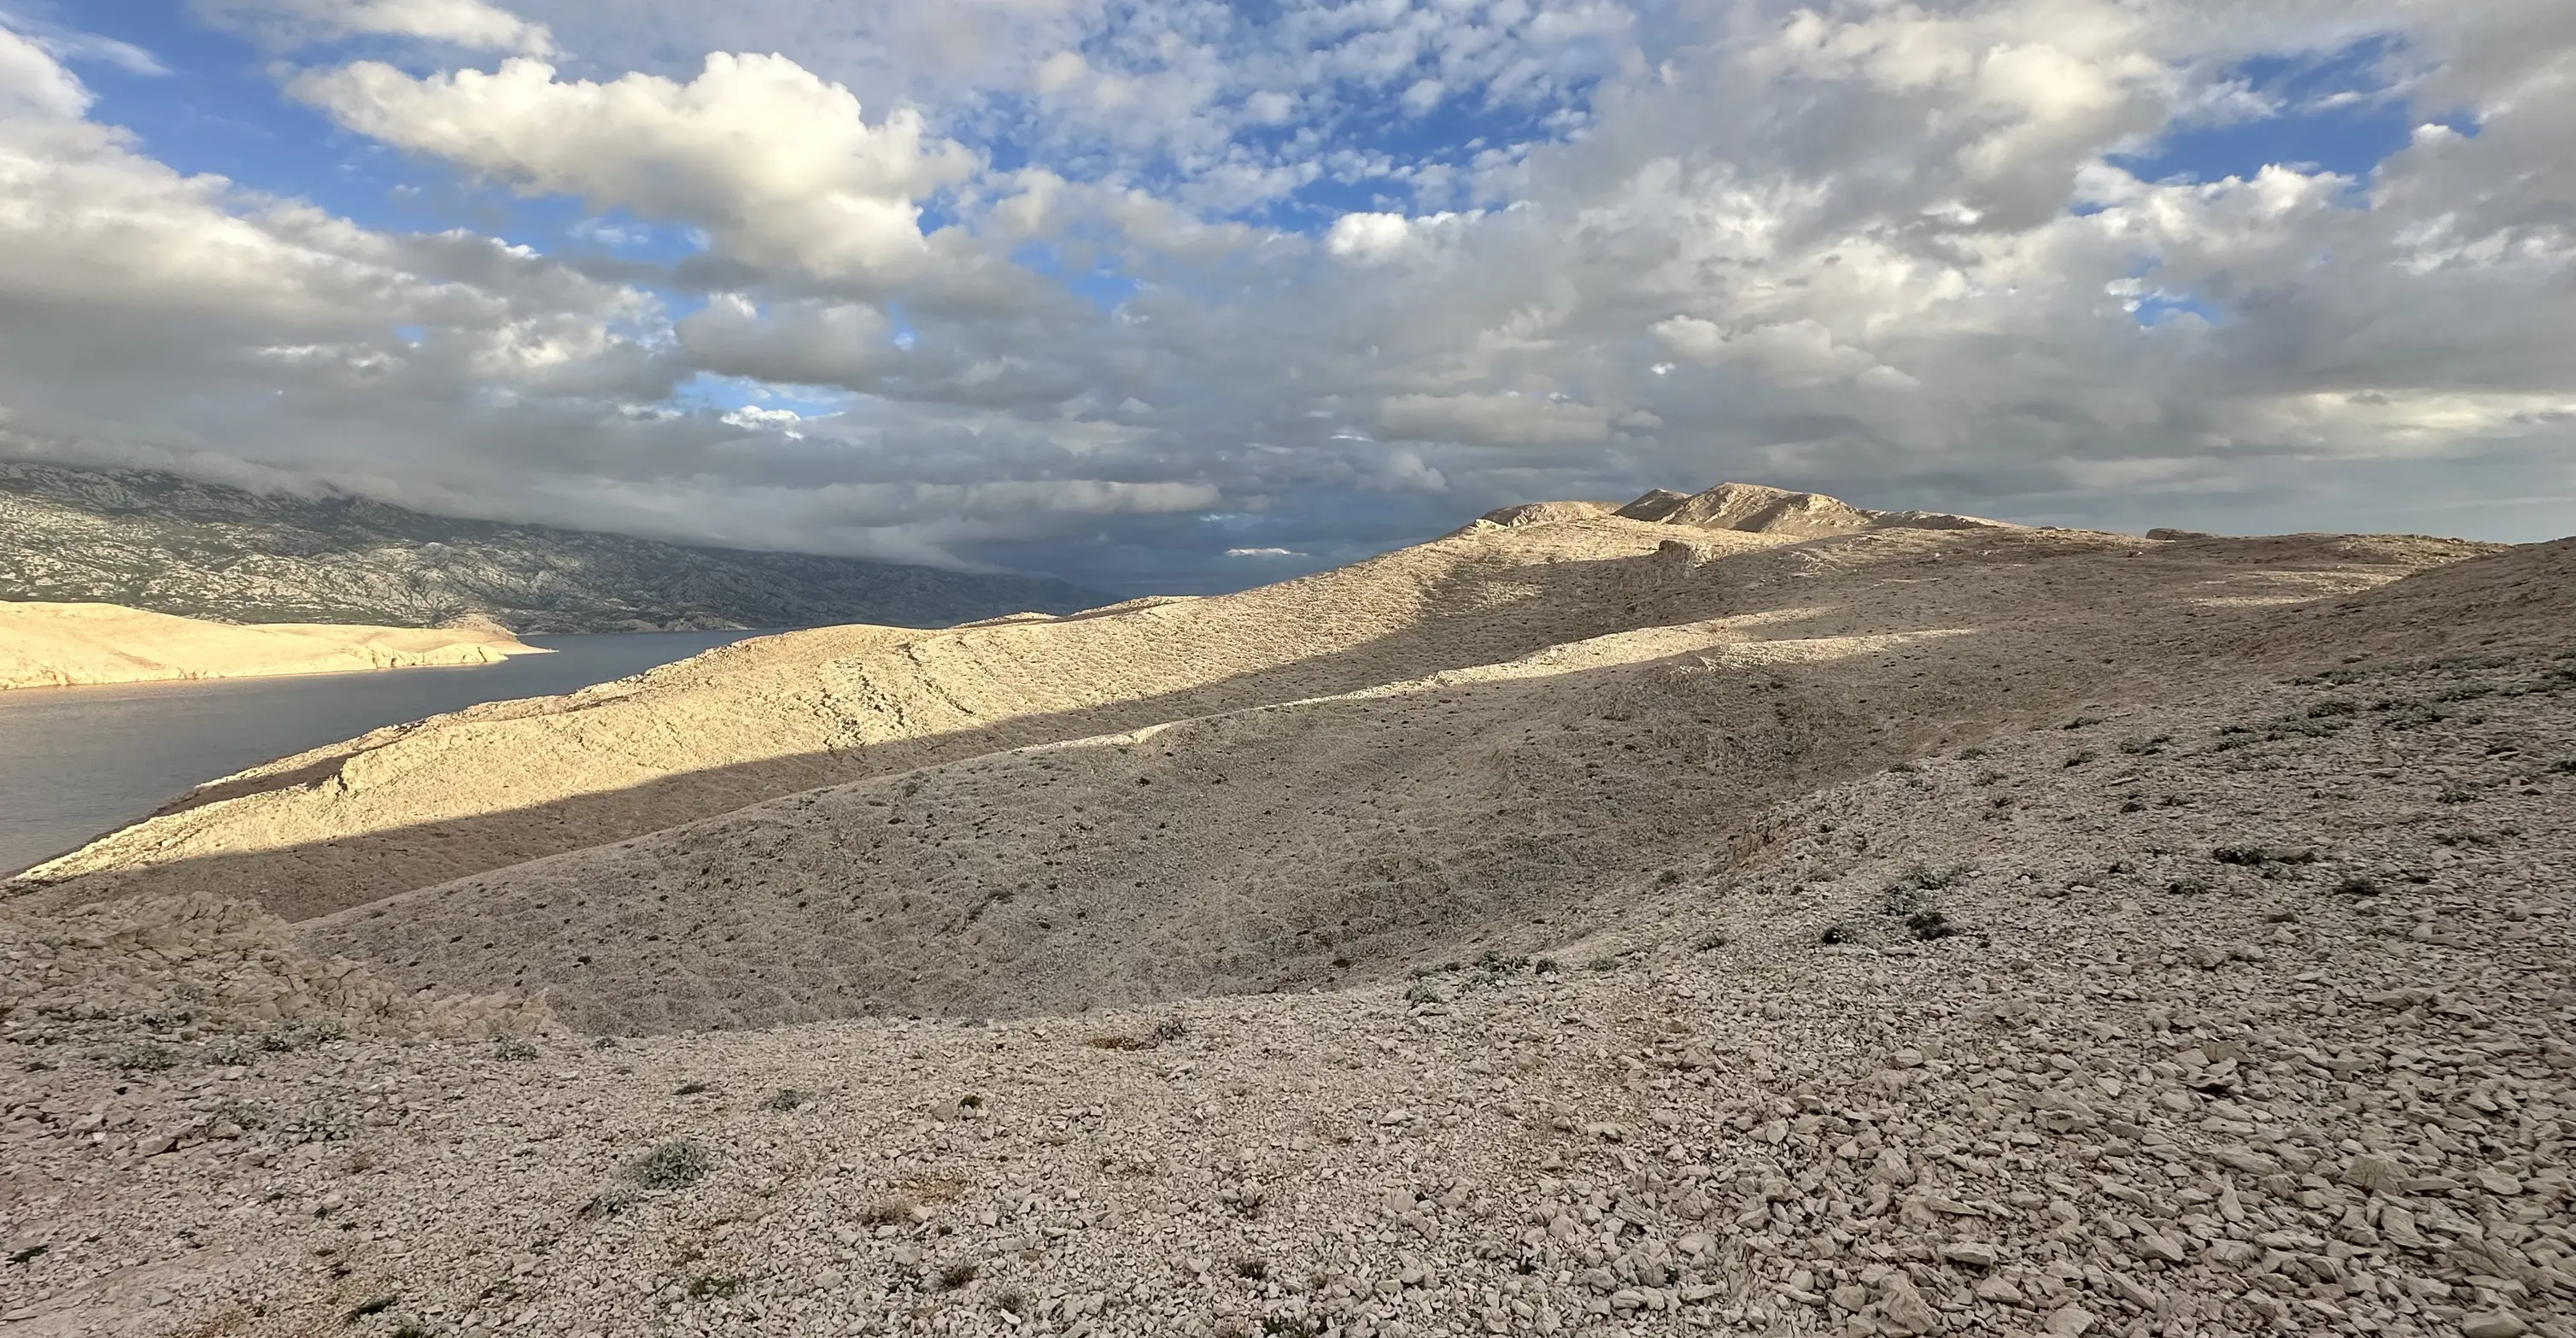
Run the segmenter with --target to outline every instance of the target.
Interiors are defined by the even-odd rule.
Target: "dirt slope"
[[[2275,599],[2366,586],[2473,550],[2435,541],[2364,543],[2323,539],[2267,549],[2192,548],[2176,557],[2129,537],[2018,530],[1878,531],[1793,547],[1790,537],[1581,517],[1519,528],[1485,526],[1337,571],[1223,598],[1143,601],[1061,619],[1015,621],[930,633],[853,626],[748,642],[629,681],[554,700],[499,704],[379,733],[203,787],[156,817],[25,875],[58,904],[165,889],[249,897],[288,919],[305,919],[460,877],[688,823],[771,798],[944,761],[1399,683],[1646,626],[1757,616],[1853,635],[1976,628],[2052,595],[2059,560],[2104,610],[2143,600],[2168,614],[2180,637],[2138,637],[2143,654],[2184,654],[2211,641],[2197,600],[2221,586]],[[2059,692],[2052,671],[2024,665],[2014,682],[2025,695]],[[1924,598],[1931,576],[1976,572]],[[2081,671],[2146,672],[2115,661]],[[2104,621],[2143,626],[2126,611]]]
[[[2576,540],[2491,553],[2371,585],[2413,543],[2189,540],[2127,559],[2096,539],[2055,535],[2022,587],[1988,567],[1896,567],[1871,636],[1959,625],[1969,592],[2034,596],[2015,615],[2119,632],[2110,569],[2162,563],[2188,613],[2142,607],[2141,629],[1986,662],[2017,695],[2171,632],[2214,648],[2094,682],[2082,705],[1941,734],[1940,745],[1767,806],[1664,835],[1670,863],[1618,891],[1615,915],[1486,927],[1498,950],[1427,963],[1415,979],[1335,991],[1186,999],[1149,1010],[991,1022],[874,1019],[615,1041],[565,1035],[428,1043],[250,1026],[205,1009],[215,963],[168,925],[16,927],[27,901],[0,903],[0,986],[59,982],[0,1021],[0,1321],[12,1335],[790,1334],[1419,1338],[1424,1335],[2404,1335],[2413,1338],[2561,1338],[2576,1331],[2576,887]],[[1041,827],[1081,776],[1094,858],[1143,867],[1150,830],[1112,796],[1152,789],[1200,842],[1207,797],[1294,761],[1274,740],[1329,700],[921,773],[706,824],[701,840],[738,880],[759,870],[723,843],[842,833],[846,868],[988,768],[1023,767]],[[1364,699],[1416,719],[1379,776],[1306,798],[1351,809],[1399,774],[1418,787],[1469,697],[1602,673],[1698,672],[1697,656],[1807,702],[1832,674],[1895,659],[1868,690],[1942,669],[1904,656],[1981,632],[1799,660],[1794,623],[1835,624],[1819,601],[1675,660],[1651,633]],[[1871,551],[1841,540],[1701,566],[1743,588],[1827,589],[1802,567]],[[1629,770],[1642,733],[1574,754],[1642,804],[1675,764]],[[1176,736],[1224,729],[1246,748],[1220,788],[1201,769],[1228,755]],[[1429,859],[1450,839],[1387,828],[1381,849]],[[1647,717],[1652,678],[1586,704]],[[113,959],[120,992],[87,996],[76,983]],[[1530,898],[1569,870],[1531,860]],[[230,919],[214,938],[268,943]]]
[[[544,653],[497,627],[424,629],[314,624],[223,624],[104,604],[0,601],[0,690],[147,681],[278,676],[494,663],[511,655]]]
[[[2256,540],[2191,554],[2149,550],[2117,536],[1905,531],[1789,548],[1659,551],[1631,586],[1641,628],[1407,681],[951,762],[775,801],[655,834],[424,889],[312,923],[306,941],[442,992],[540,991],[573,1024],[601,1032],[766,1025],[877,1011],[901,1015],[1018,1016],[1381,979],[1426,962],[1534,949],[1628,914],[1640,886],[1694,852],[1756,843],[1759,816],[1778,800],[2042,717],[2280,673],[2282,666],[2547,626],[2549,611],[2516,600],[2568,600],[2557,569],[2517,552],[2476,559],[2374,589],[2422,545]]]
[[[159,816],[27,875],[46,883],[97,873],[66,893],[75,899],[158,886],[150,870],[188,864],[185,877],[167,886],[254,896],[295,919],[481,870],[670,826],[783,794],[956,757],[1410,678],[1445,666],[1481,664],[1634,624],[1627,589],[1667,530],[1603,521],[1571,532],[1483,534],[1400,552],[1346,569],[1221,599],[1146,601],[1058,620],[1014,621],[934,633],[853,626],[762,639],[566,698],[491,706],[382,732],[205,787]]]

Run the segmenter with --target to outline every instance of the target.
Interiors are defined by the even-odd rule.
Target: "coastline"
[[[83,686],[370,672],[395,669],[489,665],[514,656],[550,653],[497,626],[418,628],[325,624],[224,624],[105,604],[71,604],[0,601],[0,692]]]

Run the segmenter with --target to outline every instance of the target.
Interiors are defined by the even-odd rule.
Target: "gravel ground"
[[[510,1000],[488,1000],[402,1035],[333,1035],[330,1001],[382,1001],[353,962],[336,976],[294,960],[257,916],[175,936],[22,933],[0,943],[22,990],[0,1028],[0,1334],[1333,1334],[2407,1334],[2576,1338],[2570,1154],[2576,1060],[2570,869],[2576,865],[2576,673],[2561,626],[2445,654],[2369,657],[2291,682],[2173,686],[2169,699],[2017,728],[1775,806],[1750,844],[1714,845],[1639,881],[1601,931],[1529,958],[1497,956],[1366,989],[1181,1000],[1145,1011],[991,1022],[874,1020],[612,1040],[575,1035]],[[168,973],[151,983],[76,1006],[83,955]]]

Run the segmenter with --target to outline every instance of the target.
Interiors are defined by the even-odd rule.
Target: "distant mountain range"
[[[1109,602],[1110,596],[1054,579],[974,574],[838,557],[687,546],[613,534],[440,517],[358,497],[263,494],[154,471],[80,469],[0,460],[0,600],[112,603],[165,613],[243,622],[322,622],[430,626],[480,614],[521,632],[554,633],[871,623],[936,627],[1021,611],[1068,612]]]

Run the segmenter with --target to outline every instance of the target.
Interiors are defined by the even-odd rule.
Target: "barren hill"
[[[332,951],[400,964],[402,977],[445,990],[544,989],[568,1018],[592,1030],[765,1026],[862,1011],[1004,1017],[1343,983],[1493,951],[1522,956],[1616,921],[1660,869],[1760,842],[1762,813],[1786,797],[2093,703],[2159,699],[2170,681],[2273,671],[2245,614],[2320,593],[2315,573],[2220,568],[2178,583],[2131,547],[2026,534],[2008,567],[1997,549],[1967,573],[1937,540],[1851,553],[1853,573],[1805,576],[1781,549],[1647,556],[1635,630],[1557,644],[1528,656],[911,769],[415,892],[314,922],[308,937]],[[2398,647],[2438,626],[2420,612],[2363,604],[2343,628],[2355,648]],[[1934,578],[1952,587],[1938,614],[1914,601]]]
[[[513,654],[544,653],[498,628],[413,629],[331,624],[228,625],[101,604],[56,604],[0,601],[0,689],[183,679],[293,675],[441,665],[491,664]]]
[[[2576,836],[2576,540],[2512,548],[2409,536],[2140,537],[2021,527],[1726,484],[1698,496],[1515,507],[1429,544],[1264,590],[950,629],[835,628],[750,641],[618,685],[423,721],[202,787],[163,814],[14,883],[0,906],[0,1042],[48,1059],[19,1081],[0,1203],[37,1332],[720,1331],[1268,1335],[1484,1333],[2575,1334],[2576,983],[2567,931]]]
[[[928,633],[850,626],[748,642],[629,681],[550,701],[503,703],[385,731],[200,788],[161,815],[27,874],[77,899],[164,885],[253,897],[289,919],[307,918],[486,870],[677,826],[778,796],[1041,743],[1063,742],[1315,699],[1388,691],[1445,672],[1477,672],[1508,684],[1465,694],[1508,718],[1529,692],[1635,694],[1695,724],[1641,741],[1608,729],[1623,764],[1687,767],[1721,815],[1950,735],[1971,736],[2117,683],[2135,692],[2201,659],[2240,660],[2269,603],[2358,590],[2475,550],[2444,541],[2327,539],[2156,545],[2124,536],[2003,528],[1884,528],[1802,545],[1795,536],[1581,515],[1544,525],[1484,526],[1340,570],[1223,598],[1152,600],[1057,620],[1021,620]],[[1791,768],[1718,766],[1697,726],[1716,723],[1751,746],[1772,747],[1784,710],[1742,673],[1707,674],[1702,704],[1636,686],[1639,675],[1671,677],[1675,658],[1743,643],[1749,654],[1814,662],[1786,691],[1808,728],[1836,737],[1801,747]],[[1601,659],[1597,673],[1532,675],[1499,666],[1605,636],[1630,640],[1555,653]],[[1561,798],[1534,777],[1455,813],[1470,828],[1494,819],[1475,804],[1558,806]],[[1562,731],[1502,766],[1535,765],[1590,733]],[[1357,736],[1367,756],[1406,741],[1410,723]],[[1315,704],[1320,739],[1363,706]],[[1597,721],[1605,708],[1587,701],[1569,709]]]

